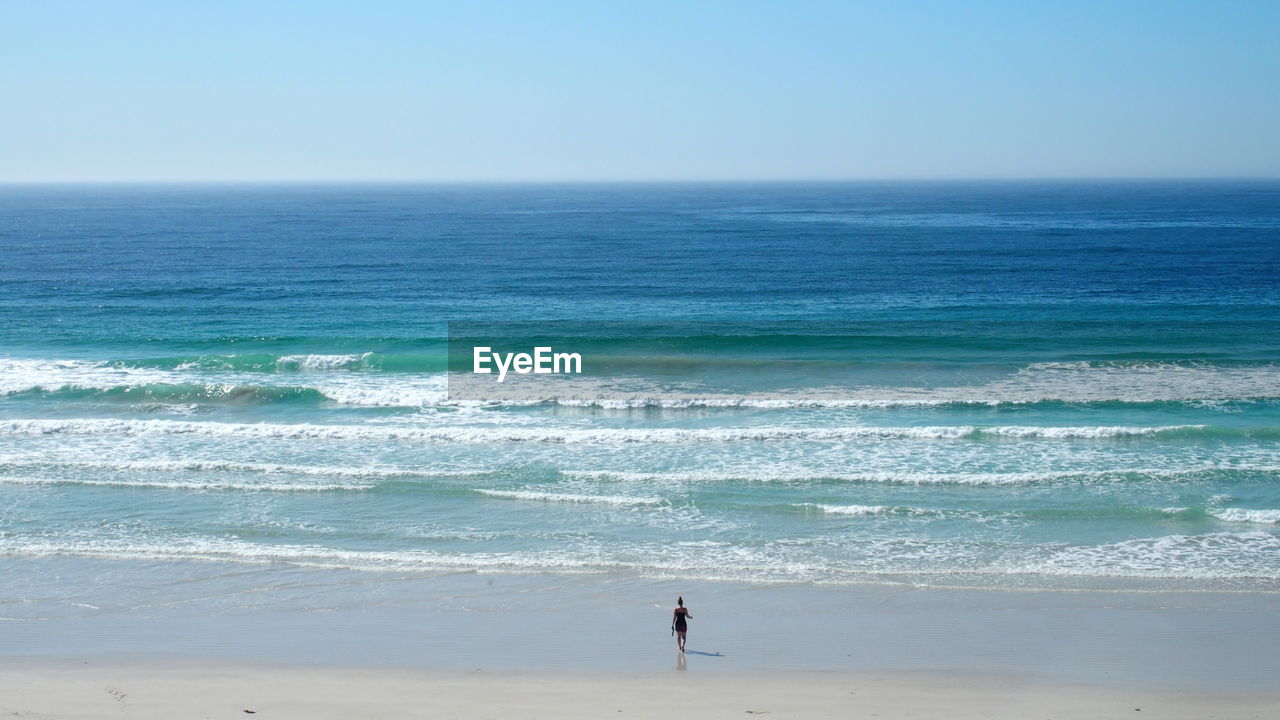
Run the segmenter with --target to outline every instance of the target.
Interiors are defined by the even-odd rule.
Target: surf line
[[[516,352],[505,353],[493,351],[490,346],[473,346],[473,374],[490,374],[495,371],[489,365],[490,361],[496,366],[498,374],[497,382],[502,383],[510,370],[520,374],[582,374],[582,358],[580,353],[569,353],[555,352],[551,346],[536,346],[532,353]]]

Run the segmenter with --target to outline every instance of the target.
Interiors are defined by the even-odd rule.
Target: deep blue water
[[[1025,182],[771,185],[425,186],[60,186],[0,187],[0,555],[122,563],[155,560],[156,584],[166,583],[166,562],[200,561],[420,572],[549,570],[780,581],[854,582],[865,579],[1039,585],[1103,582],[1274,587],[1280,570],[1280,182]],[[444,376],[447,336],[458,348],[495,336],[517,348],[547,342],[583,353],[589,372],[577,377]]]

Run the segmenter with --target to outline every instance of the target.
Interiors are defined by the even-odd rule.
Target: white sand
[[[1139,689],[1030,683],[1008,676],[943,673],[836,673],[802,672],[701,674],[695,671],[636,674],[593,674],[319,668],[219,664],[184,661],[74,664],[65,660],[0,664],[0,718],[246,718],[315,720],[365,718],[743,718],[766,714],[775,718],[1190,718],[1268,718],[1280,715],[1280,694],[1187,692],[1174,689]]]

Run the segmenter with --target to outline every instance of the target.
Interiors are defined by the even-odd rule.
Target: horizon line
[[[778,178],[594,179],[307,179],[105,179],[0,180],[0,187],[29,186],[162,186],[237,185],[424,185],[447,186],[472,185],[506,186],[561,185],[641,185],[817,184],[896,183],[1066,182],[1278,182],[1278,175],[1097,176],[982,176],[960,177],[932,176],[821,178]]]

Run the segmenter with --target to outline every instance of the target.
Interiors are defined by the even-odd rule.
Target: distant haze
[[[482,181],[1086,177],[1280,177],[1280,40],[1280,2],[743,2],[50,2],[0,5],[0,181]]]

